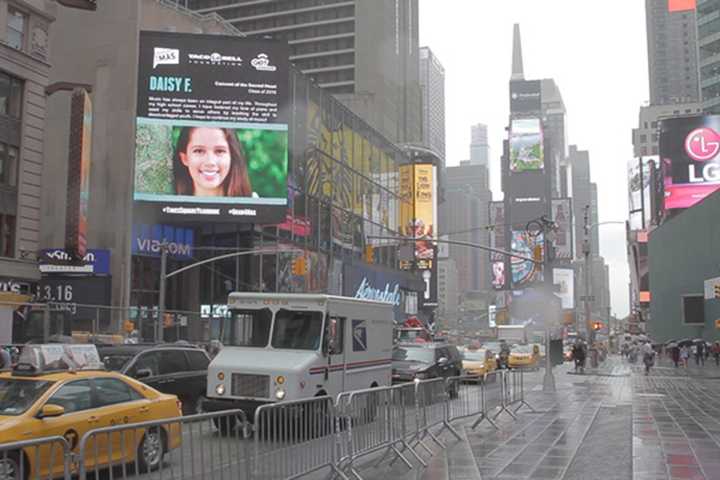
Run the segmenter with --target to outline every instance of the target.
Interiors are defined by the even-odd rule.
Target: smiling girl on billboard
[[[234,197],[255,197],[249,179],[247,163],[242,147],[233,130],[224,128],[196,127],[181,127],[175,148],[173,159],[174,185],[176,194],[209,197],[215,196]]]

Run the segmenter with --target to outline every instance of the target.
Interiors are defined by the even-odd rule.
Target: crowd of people
[[[717,341],[710,345],[703,341],[696,341],[670,342],[668,344],[654,348],[650,341],[626,343],[622,345],[621,352],[622,356],[631,363],[635,363],[641,357],[645,366],[646,374],[649,374],[650,370],[654,365],[657,354],[664,354],[671,360],[676,368],[688,368],[691,361],[694,360],[696,366],[703,366],[712,354],[714,358],[716,366],[720,366],[720,342]]]

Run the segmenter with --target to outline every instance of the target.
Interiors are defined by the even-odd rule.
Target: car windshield
[[[532,346],[528,345],[516,345],[510,350],[514,353],[527,354],[531,354],[532,352]]]
[[[37,400],[53,383],[48,381],[30,380],[0,379],[0,415],[4,415],[15,416],[23,413],[34,404]]]
[[[320,347],[323,314],[320,312],[300,312],[281,309],[276,314],[271,347],[281,349],[312,350],[318,350]]]
[[[484,361],[486,356],[486,350],[467,350],[463,352],[463,357],[465,360],[476,361]]]
[[[107,370],[114,371],[122,371],[135,356],[136,355],[130,354],[113,354],[104,356],[102,360],[104,365]]]
[[[221,340],[224,345],[250,347],[266,347],[268,344],[272,317],[272,313],[270,309],[262,309],[258,310],[233,310],[229,319],[225,322],[223,330],[221,333]]]
[[[407,361],[425,363],[430,363],[434,362],[434,350],[420,347],[416,348],[403,348],[401,347],[394,349],[392,359],[395,361]]]

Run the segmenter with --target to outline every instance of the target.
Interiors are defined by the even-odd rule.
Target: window
[[[6,115],[15,118],[20,118],[21,114],[23,99],[23,81],[17,78],[4,73],[0,72],[0,115]]]
[[[67,384],[63,386],[54,394],[50,398],[47,403],[57,405],[63,407],[66,413],[70,413],[89,409],[93,407],[92,402],[91,388],[89,380],[79,380]]]
[[[132,377],[136,376],[139,371],[143,369],[147,369],[151,371],[151,376],[155,376],[159,375],[159,352],[148,352],[140,355],[135,363],[129,370],[127,374]]]
[[[99,378],[95,379],[96,397],[96,407],[100,407],[129,402],[142,398],[139,394],[132,389],[124,382],[120,380],[112,378]]]
[[[209,360],[206,354],[199,350],[194,351],[186,351],[189,360],[190,366],[190,370],[195,371],[203,371],[208,369],[209,364]]]
[[[704,315],[704,295],[684,295],[682,298],[682,307],[683,323],[688,324],[704,324],[705,320]]]
[[[16,9],[11,7],[8,8],[7,27],[7,42],[10,47],[22,50],[24,46],[24,39],[27,21],[27,15]]]
[[[260,310],[233,311],[232,316],[221,335],[222,342],[227,345],[253,347],[264,347],[268,344],[270,329],[272,318],[272,312],[268,309]]]
[[[319,350],[320,344],[323,314],[319,312],[303,312],[284,310],[277,311],[273,333],[272,344],[273,348],[287,349],[310,350]]]
[[[14,257],[14,244],[15,240],[16,218],[14,215],[0,214],[0,257]]]
[[[344,342],[345,318],[335,317],[328,317],[328,338],[333,340],[334,347],[333,354],[343,354]]]
[[[9,186],[13,187],[17,185],[18,149],[15,147],[0,143],[0,186]]]
[[[182,350],[169,350],[160,352],[160,375],[167,375],[182,372],[187,372],[189,369],[187,360]]]

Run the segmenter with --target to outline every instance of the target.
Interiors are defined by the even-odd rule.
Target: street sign
[[[596,302],[595,301],[595,296],[581,296],[580,299],[582,301]]]

